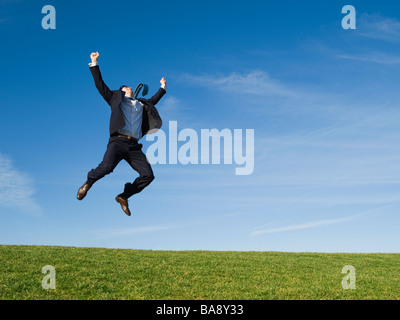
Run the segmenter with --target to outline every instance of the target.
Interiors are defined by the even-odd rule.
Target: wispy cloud
[[[109,229],[93,230],[92,233],[99,235],[102,237],[109,237],[128,236],[132,235],[153,233],[163,231],[186,228],[206,224],[220,220],[224,220],[232,216],[237,215],[234,213],[224,214],[214,217],[210,219],[201,219],[192,221],[153,225],[141,226],[129,228],[117,228]]]
[[[33,180],[29,175],[15,168],[11,160],[7,157],[1,154],[0,155],[0,207],[17,208],[30,213],[39,214],[41,210],[40,206],[37,204],[34,198],[35,191],[33,185]]]
[[[249,234],[252,236],[256,236],[264,234],[283,232],[299,230],[319,227],[332,225],[342,223],[348,222],[357,219],[359,219],[361,215],[357,214],[358,215],[353,215],[341,218],[335,219],[329,219],[313,221],[300,224],[290,225],[282,227],[269,229],[259,230],[254,231]]]
[[[336,100],[335,95],[329,92],[321,92],[318,88],[298,83],[293,83],[272,78],[269,73],[263,70],[256,69],[245,72],[234,72],[227,74],[218,74],[214,75],[210,74],[194,75],[185,74],[181,76],[181,81],[192,85],[204,87],[211,91],[223,93],[228,93],[225,97],[234,103],[229,105],[230,109],[235,105],[241,108],[245,102],[251,105],[252,110],[260,116],[273,113],[274,114],[280,113],[292,117],[296,115],[301,117],[321,115],[321,105],[324,105],[324,113],[330,113],[334,110],[326,103]]]
[[[181,76],[181,80],[188,83],[193,83],[198,86],[212,87],[221,90],[232,92],[239,92],[242,94],[257,95],[261,95],[263,96],[268,95],[280,97],[290,97],[295,98],[304,94],[300,91],[295,89],[292,89],[269,76],[269,74],[262,70],[253,70],[247,73],[240,73],[234,72],[228,75],[211,75],[207,74],[201,75],[193,75],[185,74]]]
[[[184,105],[180,99],[175,96],[168,95],[168,96],[163,99],[159,104],[158,107],[161,113],[162,111],[163,113],[164,114],[173,115],[180,114],[184,113],[188,108]]]
[[[365,13],[360,16],[357,26],[358,31],[357,34],[364,37],[375,39],[383,40],[392,42],[396,42],[396,43],[400,41],[400,21],[396,20],[396,19],[384,17],[379,14],[369,14]]]
[[[315,91],[313,85],[302,84],[298,85],[278,79],[273,79],[268,72],[259,69],[244,73],[185,75],[188,83],[205,87],[209,92],[229,93],[229,97],[238,93],[246,103],[251,99],[257,103],[251,103],[251,116],[265,119],[262,126],[257,127],[257,135],[255,143],[256,173],[248,183],[255,187],[266,190],[262,195],[255,192],[254,198],[249,197],[245,198],[236,197],[231,201],[241,203],[258,203],[266,207],[278,205],[286,208],[290,202],[311,208],[321,208],[321,214],[326,207],[335,206],[378,206],[395,203],[399,203],[399,196],[392,188],[399,184],[399,136],[398,125],[400,114],[397,104],[397,94],[391,87],[373,94],[366,89],[344,91],[341,96],[328,92],[330,88]],[[315,221],[266,230],[258,230],[255,234],[287,231],[321,226],[344,222],[344,219],[321,220],[318,215]],[[230,187],[241,184],[239,180],[215,182],[218,184],[225,183]],[[276,96],[277,108],[269,108],[271,102]],[[392,94],[395,99],[388,99]],[[242,118],[247,115],[242,111]],[[352,214],[347,211],[341,214]]]
[[[331,56],[336,58],[362,62],[367,62],[391,66],[395,66],[400,64],[400,56],[396,47],[391,51],[384,50],[382,46],[384,43],[385,46],[396,45],[400,42],[400,21],[392,18],[385,17],[376,13],[370,14],[362,13],[357,21],[357,29],[351,33],[342,32],[339,36],[344,37],[345,34],[347,39],[352,40],[342,47],[335,46],[326,47],[326,40],[312,42],[310,49],[320,52],[322,55]],[[343,38],[335,39],[336,42],[343,40]],[[372,40],[378,40],[379,42]]]
[[[400,56],[398,55],[389,54],[380,52],[370,52],[372,53],[362,54],[339,54],[337,58],[344,59],[365,62],[370,62],[378,64],[391,65],[400,65]]]
[[[93,233],[102,235],[104,237],[122,236],[126,236],[140,234],[152,233],[162,231],[179,228],[181,226],[175,225],[154,225],[150,226],[145,226],[129,228],[123,228],[109,229],[99,230],[93,231]]]

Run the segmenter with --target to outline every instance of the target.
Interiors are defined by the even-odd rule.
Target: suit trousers
[[[140,174],[132,183],[126,183],[123,193],[119,194],[123,199],[127,199],[133,195],[140,192],[151,183],[154,179],[153,171],[145,155],[141,150],[143,145],[139,144],[137,140],[125,138],[124,137],[112,136],[109,140],[105,154],[102,161],[97,168],[91,170],[87,176],[87,183],[91,186],[97,181],[113,171],[120,161],[123,160],[127,161],[132,168]]]

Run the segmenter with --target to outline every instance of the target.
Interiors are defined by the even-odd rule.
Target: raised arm
[[[164,77],[160,80],[161,86],[155,95],[154,95],[149,99],[147,100],[150,102],[154,105],[156,105],[166,92],[166,84],[167,84],[165,79]]]
[[[97,52],[92,52],[90,56],[92,62],[89,64],[90,68],[95,84],[95,85],[99,92],[105,100],[109,103],[112,97],[112,92],[104,82],[102,78],[102,77],[98,64],[99,53]]]

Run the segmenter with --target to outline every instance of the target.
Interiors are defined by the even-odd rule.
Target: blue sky
[[[393,1],[198,1],[57,1],[0,0],[0,176],[0,244],[50,245],[165,250],[315,251],[320,252],[399,252],[400,166],[400,5]],[[153,169],[156,178],[150,186],[129,200],[133,216],[127,218],[114,199],[125,183],[137,177],[126,163],[121,162],[114,172],[96,183],[83,201],[76,200],[76,192],[85,180],[87,172],[99,164],[105,151],[108,135],[109,108],[95,89],[88,67],[92,51],[100,51],[99,63],[106,83],[114,90],[123,84],[148,83],[151,93],[157,90],[161,76],[167,79],[168,91],[157,107],[164,121],[163,129],[168,136],[168,121],[177,121],[179,130],[190,128],[200,133],[200,129],[254,129],[254,171],[251,175],[235,176],[235,164],[206,165],[154,164]],[[42,30],[42,7],[49,4],[56,8],[56,30]],[[356,8],[356,30],[344,30],[341,25],[343,6],[349,4]],[[144,152],[153,143],[142,138]]]

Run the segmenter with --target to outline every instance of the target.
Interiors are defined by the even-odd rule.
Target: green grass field
[[[265,300],[276,299],[285,300],[378,299],[400,300],[400,254],[346,254],[259,252],[170,251],[127,250],[117,249],[33,246],[15,246],[1,245],[0,250],[0,300],[51,299],[81,299],[187,300]],[[352,265],[356,271],[356,288],[345,290],[342,286],[342,279],[347,275],[340,272],[345,265]],[[43,289],[42,280],[46,275],[42,273],[42,268],[48,264],[56,269],[56,289]]]

